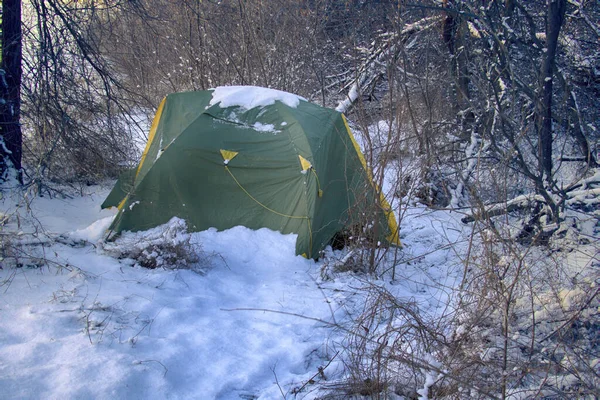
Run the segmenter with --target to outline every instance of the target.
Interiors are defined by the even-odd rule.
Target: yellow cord
[[[314,168],[311,167],[311,169],[316,179],[318,187],[318,197],[322,197],[323,195],[323,191],[321,188],[320,182],[317,174]]]
[[[305,219],[307,222],[309,233],[309,244],[310,242],[309,254],[312,250],[312,229],[310,219],[308,216],[297,216],[284,214],[270,208],[259,201],[253,196],[243,187],[230,170],[226,165],[225,169],[229,174],[241,190],[256,203],[265,209],[277,215],[288,218],[295,219]]]
[[[287,215],[274,210],[265,205],[259,201],[248,192],[239,182],[235,177],[227,166],[225,166],[226,171],[227,171],[239,187],[254,201],[262,207],[271,212],[284,217],[296,219],[307,219],[310,217],[306,216],[299,216]]]

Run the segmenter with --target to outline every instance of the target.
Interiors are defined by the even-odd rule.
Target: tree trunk
[[[442,37],[448,49],[450,57],[450,70],[451,74],[454,78],[454,86],[455,96],[454,106],[457,114],[461,116],[461,137],[465,142],[470,140],[475,120],[475,116],[471,108],[471,94],[469,88],[470,82],[469,77],[468,58],[464,35],[466,30],[466,22],[460,15],[458,10],[450,9],[447,1],[445,0],[443,6],[446,10],[442,25]]]
[[[20,91],[22,71],[22,41],[21,18],[21,0],[2,0],[2,56],[0,76],[0,137],[4,143],[0,142],[0,180],[5,179],[7,170],[12,166],[16,170],[18,180],[22,182],[21,166],[22,148],[22,135],[20,123]]]
[[[539,148],[540,170],[541,175],[544,176],[546,183],[551,187],[553,162],[552,159],[552,146],[553,142],[552,133],[552,103],[553,81],[553,74],[555,66],[555,59],[557,50],[559,33],[564,21],[567,0],[548,0],[548,7],[546,33],[546,50],[541,69],[540,78],[540,87],[541,89],[536,122],[539,138]]]

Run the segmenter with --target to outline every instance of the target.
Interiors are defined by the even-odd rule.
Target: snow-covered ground
[[[329,281],[321,278],[325,264],[294,255],[295,237],[264,229],[253,231],[239,226],[224,232],[210,230],[191,235],[193,244],[201,248],[200,267],[193,270],[145,269],[129,260],[113,258],[97,243],[114,212],[99,210],[108,188],[88,187],[84,196],[71,199],[35,198],[29,201],[30,213],[19,196],[4,196],[3,207],[5,215],[11,214],[1,233],[20,231],[24,242],[42,241],[46,244],[22,247],[29,255],[17,255],[23,266],[9,265],[7,257],[0,271],[0,398],[94,399],[269,399],[294,398],[314,398],[317,394],[314,382],[339,378],[343,372],[343,345],[346,332],[333,326],[349,323],[359,306],[356,288],[364,284],[365,276],[339,272]],[[443,312],[450,290],[460,272],[454,254],[446,244],[461,241],[460,217],[444,212],[426,212],[421,208],[410,209],[402,221],[403,258],[411,262],[397,266],[396,282],[371,281],[392,291],[399,298],[410,299],[431,315]]]

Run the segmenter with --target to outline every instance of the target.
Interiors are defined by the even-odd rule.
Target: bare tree
[[[5,179],[7,171],[12,166],[17,172],[17,179],[22,182],[21,166],[22,150],[22,135],[20,121],[21,98],[20,93],[22,70],[21,62],[22,58],[21,0],[4,0],[2,4],[2,45],[0,79],[0,178]]]
[[[26,145],[26,154],[32,182],[40,183],[42,179],[75,180],[91,181],[100,176],[115,175],[122,164],[135,157],[132,134],[136,127],[136,120],[131,117],[139,100],[124,88],[110,61],[110,57],[101,51],[105,32],[109,31],[119,10],[126,8],[132,13],[145,12],[132,3],[116,1],[106,2],[67,3],[53,0],[35,0],[31,3],[33,14],[26,22],[30,28],[26,40],[24,71],[27,77],[23,86],[23,107],[24,125],[30,133]]]
[[[540,174],[544,176],[548,186],[552,187],[553,165],[553,155],[552,146],[553,142],[552,117],[553,93],[553,84],[555,72],[556,57],[559,35],[564,22],[565,13],[567,4],[567,0],[551,0],[548,5],[546,20],[546,38],[545,49],[540,74],[540,98],[537,104],[537,111],[536,122],[539,138],[539,142]]]

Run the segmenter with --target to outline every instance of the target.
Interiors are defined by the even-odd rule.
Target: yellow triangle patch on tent
[[[239,152],[232,151],[220,149],[221,154],[224,160],[224,164],[227,165]]]
[[[302,171],[306,171],[312,167],[312,164],[306,159],[300,155],[298,156],[302,167]]]

